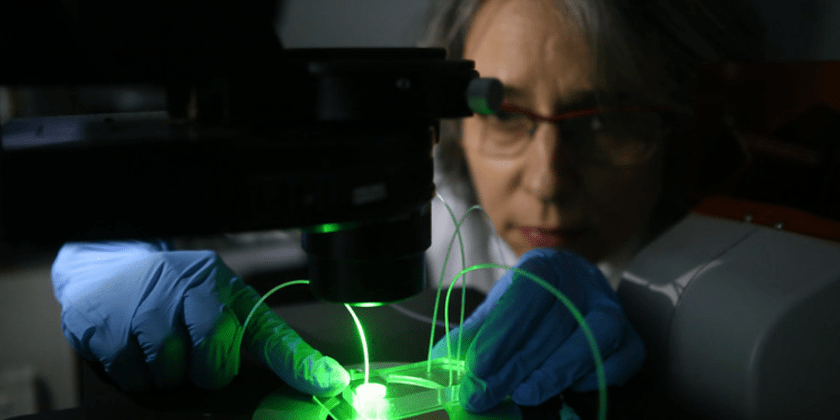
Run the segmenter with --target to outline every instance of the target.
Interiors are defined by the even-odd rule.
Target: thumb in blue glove
[[[259,298],[258,294],[243,282],[211,251],[171,251],[165,242],[135,242],[69,243],[62,248],[53,266],[53,279],[56,296],[62,306],[62,323],[65,335],[75,350],[88,359],[100,361],[111,376],[126,391],[142,391],[154,386],[163,387],[178,385],[188,380],[201,387],[215,389],[226,386],[238,372],[239,356],[238,338],[245,318]],[[335,395],[349,383],[349,375],[335,360],[325,357],[309,346],[265,305],[261,304],[244,334],[247,348],[293,387],[308,394]]]

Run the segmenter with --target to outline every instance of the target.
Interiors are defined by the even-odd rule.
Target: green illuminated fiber
[[[452,289],[452,285],[456,282],[458,278],[470,271],[481,269],[496,268],[511,271],[524,276],[533,281],[557,297],[569,310],[577,321],[584,333],[593,355],[599,387],[599,420],[606,420],[606,407],[607,392],[605,374],[600,352],[593,334],[583,316],[570,300],[557,289],[539,277],[525,270],[508,266],[497,264],[488,263],[475,265],[461,271],[453,281],[448,289],[445,301],[445,323],[448,323],[448,307]],[[451,347],[448,329],[446,333],[447,349],[448,354],[451,359]]]
[[[445,325],[449,326],[449,305],[452,289],[458,279],[463,277],[462,282],[462,302],[460,328],[463,329],[464,318],[465,274],[471,271],[481,269],[502,269],[515,272],[533,281],[554,295],[567,307],[582,329],[593,354],[599,386],[599,419],[604,420],[606,416],[607,389],[604,369],[600,352],[591,330],[585,321],[583,316],[567,297],[554,287],[537,276],[524,270],[499,264],[488,264],[475,265],[471,267],[462,269],[449,285],[446,296],[444,313]],[[447,262],[456,237],[459,239],[463,266],[465,261],[463,240],[460,232],[460,228],[469,212],[482,209],[478,206],[471,207],[459,222],[448,204],[438,195],[448,210],[455,224],[455,233],[449,244],[444,262],[443,269],[438,285],[438,290],[435,303],[429,350],[429,358],[426,370],[431,371],[431,353],[434,342],[434,332],[437,320],[441,288]],[[237,333],[232,351],[239,351],[247,326],[259,306],[271,295],[282,288],[297,284],[309,284],[309,280],[294,280],[276,286],[259,299],[248,314],[242,327]],[[362,344],[364,361],[364,384],[369,384],[369,355],[365,335],[361,323],[353,310],[349,305],[345,304],[357,327]],[[449,328],[446,332],[447,352],[450,359],[452,355]],[[464,334],[460,334],[457,352],[461,354],[461,345]],[[322,225],[322,227],[333,226],[340,230],[339,225]],[[238,364],[235,371],[238,375]],[[376,393],[382,393],[377,388]]]
[[[369,356],[368,349],[364,332],[360,321],[350,305],[344,304],[350,313],[357,327],[361,341],[363,350],[364,366],[364,382],[366,385],[369,381]]]
[[[239,351],[246,329],[249,322],[259,306],[271,295],[277,291],[286,287],[298,284],[309,284],[309,280],[292,280],[294,281],[289,281],[273,288],[260,298],[253,307],[246,318],[241,329],[237,334],[235,344],[232,348],[232,351]],[[237,363],[236,371],[237,375],[239,367]]]
[[[459,328],[463,332],[459,336],[457,351],[458,356],[462,354],[465,291],[464,287],[466,274],[470,271],[488,268],[500,268],[508,271],[512,270],[518,274],[524,275],[554,295],[567,307],[582,329],[592,352],[598,378],[599,390],[599,420],[606,420],[607,396],[606,380],[601,355],[593,334],[583,316],[573,303],[558,290],[543,280],[529,272],[520,269],[502,265],[492,264],[480,264],[468,268],[464,267],[450,284],[445,298],[444,321],[445,325],[449,326],[449,304],[452,288],[459,278],[462,277],[462,301]],[[431,370],[431,354],[434,342],[434,334],[437,318],[441,289],[447,263],[456,237],[459,239],[461,249],[462,265],[465,265],[464,246],[460,229],[467,215],[474,210],[483,210],[479,205],[472,206],[458,222],[453,211],[440,194],[436,194],[447,209],[455,224],[455,233],[450,241],[445,257],[435,302],[427,365],[427,371]],[[447,358],[452,359],[451,345],[449,333],[449,329],[446,330]]]
[[[246,318],[241,329],[237,334],[235,340],[235,344],[232,348],[232,351],[239,351],[247,326],[259,306],[272,294],[286,287],[299,284],[307,285],[311,282],[307,280],[293,280],[274,287],[259,299],[253,307]],[[359,320],[352,308],[346,304],[345,305],[353,318],[359,332],[363,350],[364,364],[365,383],[369,382],[369,355],[366,340],[363,329]],[[239,367],[237,363],[236,370],[237,375]]]
[[[475,210],[484,210],[478,205],[470,207],[459,222],[451,208],[441,195],[437,193],[437,198],[440,199],[448,211],[455,225],[455,233],[450,241],[445,257],[437,289],[432,319],[433,319],[429,343],[427,372],[431,371],[431,354],[434,343],[435,329],[436,325],[443,280],[451,251],[456,237],[459,239],[462,262],[462,269],[466,269],[466,264],[463,240],[460,231],[460,227],[469,213]],[[464,306],[466,290],[465,284],[466,280],[466,275],[462,279],[462,299],[460,323],[459,325],[463,326],[464,318]],[[458,350],[460,355],[461,347],[461,340],[459,340],[459,345]]]

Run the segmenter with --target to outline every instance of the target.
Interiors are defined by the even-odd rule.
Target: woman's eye
[[[500,122],[505,122],[509,121],[514,120],[519,117],[522,117],[521,114],[517,114],[505,111],[498,111],[492,115],[492,116]]]
[[[523,129],[527,130],[529,125],[529,119],[524,115],[516,113],[504,111],[499,111],[494,114],[487,116],[487,121],[499,129],[512,131],[513,130]]]
[[[593,115],[589,116],[584,116],[570,119],[563,122],[562,125],[567,135],[574,135],[574,137],[587,137],[602,132],[605,128],[605,122],[601,116],[597,115]]]
[[[585,131],[592,135],[596,135],[604,133],[613,133],[620,130],[622,125],[621,118],[616,115],[605,113],[581,117],[580,117],[575,125],[581,130]]]
[[[594,115],[590,117],[589,122],[589,129],[594,132],[598,132],[604,129],[604,124],[602,116],[596,115]]]

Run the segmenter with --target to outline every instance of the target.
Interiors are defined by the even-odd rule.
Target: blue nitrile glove
[[[73,348],[87,359],[101,362],[112,378],[126,391],[143,391],[154,387],[175,386],[189,381],[202,388],[217,389],[228,384],[238,371],[240,349],[235,346],[235,338],[248,314],[260,297],[253,288],[244,284],[212,251],[175,251],[165,242],[126,241],[121,242],[69,243],[61,249],[51,269],[55,294],[62,307],[61,319],[64,333]],[[325,396],[337,394],[349,384],[349,374],[340,364],[310,347],[263,302],[249,323],[243,341],[245,346],[289,385],[306,394]]]
[[[464,323],[463,332],[456,328],[450,334],[453,356],[466,360],[467,373],[461,385],[459,398],[463,407],[472,412],[483,412],[493,407],[509,395],[516,404],[527,406],[538,405],[569,388],[579,392],[597,389],[598,385],[593,356],[583,331],[569,311],[555,296],[524,276],[518,274],[514,283],[511,270],[497,281],[485,300]],[[616,295],[598,268],[576,254],[549,248],[530,250],[522,256],[516,267],[534,274],[558,289],[579,309],[593,333],[602,356],[608,385],[622,385],[641,368],[646,353],[640,337],[627,320]],[[447,357],[447,347],[445,337],[434,346],[432,357]],[[455,355],[458,339],[463,334],[462,355]]]

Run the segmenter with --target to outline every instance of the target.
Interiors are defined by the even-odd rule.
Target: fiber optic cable
[[[232,348],[232,351],[239,351],[247,327],[253,315],[261,304],[272,294],[286,287],[299,284],[309,285],[310,280],[292,280],[277,286],[273,288],[260,298],[253,307],[246,318],[242,327],[235,337],[235,344]],[[360,321],[354,311],[348,304],[343,305],[348,309],[357,327],[362,344],[364,364],[364,382],[366,385],[369,381],[369,354],[365,335]],[[237,372],[238,374],[238,365]]]
[[[537,276],[524,270],[504,265],[487,263],[462,269],[449,285],[445,299],[444,320],[445,324],[449,326],[449,304],[452,290],[458,279],[464,277],[466,273],[480,269],[502,269],[522,275],[538,284],[556,297],[567,307],[582,329],[593,354],[599,386],[599,419],[604,420],[606,416],[606,404],[607,394],[605,374],[601,357],[595,338],[579,310],[557,289]],[[246,318],[241,329],[235,337],[235,345],[232,351],[239,351],[247,326],[257,309],[269,296],[283,288],[298,284],[309,284],[309,280],[293,280],[274,287],[257,301]],[[456,236],[459,238],[462,252],[462,264],[465,265],[463,242],[460,232],[460,227],[470,211],[482,209],[478,206],[472,206],[460,221],[456,221],[456,231],[450,243],[444,263],[444,270],[439,281],[438,289],[434,312],[434,318],[436,322],[441,287],[447,261]],[[350,306],[345,304],[356,324],[362,342],[364,362],[364,385],[369,385],[369,355],[365,335],[360,321]],[[446,334],[448,356],[451,360],[451,346],[448,328]],[[463,328],[464,316],[463,304],[464,298],[462,294],[462,304],[460,328]],[[428,370],[431,370],[431,354],[432,344],[430,344]],[[443,201],[454,221],[455,217],[450,207]],[[462,334],[459,338],[458,354],[461,353]],[[383,387],[370,390],[377,393],[384,391],[384,385]],[[432,343],[434,335],[435,321],[432,325]],[[465,283],[462,278],[462,290]]]
[[[469,208],[459,221],[455,216],[454,212],[442,196],[438,192],[437,196],[448,211],[455,225],[455,232],[448,246],[440,276],[437,289],[432,319],[435,321],[432,326],[429,345],[427,369],[427,373],[431,371],[431,355],[434,344],[435,329],[439,307],[440,295],[448,261],[456,237],[458,238],[461,252],[462,269],[466,269],[466,264],[463,240],[460,231],[460,227],[464,222],[467,216],[471,211],[478,210],[484,211],[479,205],[475,205]],[[462,292],[460,326],[463,327],[464,317],[464,302],[466,298],[466,276],[462,280]],[[458,350],[460,355],[461,348],[459,340]]]
[[[252,317],[261,304],[272,294],[286,287],[299,284],[309,284],[309,280],[292,280],[277,286],[273,288],[261,297],[252,308],[245,320],[242,327],[235,337],[235,345],[233,346],[231,351],[239,351],[247,327]],[[237,367],[237,374],[238,372],[238,365]]]
[[[480,269],[501,269],[512,271],[516,274],[520,274],[533,281],[559,299],[569,310],[580,326],[587,340],[593,355],[599,387],[599,420],[605,420],[607,407],[606,403],[607,397],[607,391],[605,373],[600,352],[597,345],[594,335],[580,312],[571,301],[556,288],[541,278],[525,270],[513,267],[497,264],[488,263],[484,264],[477,264],[461,271],[456,277],[450,285],[447,292],[444,311],[445,319],[444,323],[448,323],[448,307],[452,289],[452,286],[460,277],[468,272]],[[447,349],[448,354],[451,359],[451,345],[448,329],[446,333]]]
[[[368,348],[365,335],[361,324],[355,312],[348,304],[344,304],[344,305],[350,313],[357,327],[361,341],[363,350],[364,370],[364,384],[369,384],[369,357]]]
[[[578,309],[558,290],[543,280],[529,272],[509,266],[494,264],[480,264],[462,270],[449,285],[445,301],[444,318],[444,324],[449,326],[449,302],[453,285],[457,282],[458,278],[473,270],[491,268],[498,268],[524,275],[557,297],[570,311],[584,332],[593,355],[599,387],[599,419],[604,420],[606,416],[606,408],[607,392],[605,375],[601,355],[591,330]],[[455,224],[455,232],[448,247],[440,279],[438,285],[438,290],[435,301],[432,329],[427,367],[428,372],[431,368],[431,356],[434,340],[434,330],[437,319],[437,314],[441,288],[446,267],[451,249],[457,236],[460,242],[462,257],[462,264],[465,265],[464,247],[460,229],[470,211],[477,210],[484,210],[479,206],[473,206],[462,216],[461,220],[457,222],[453,211],[440,194],[436,194],[447,209]],[[462,279],[462,296],[461,317],[459,325],[460,330],[463,330],[464,316],[464,304],[465,281]],[[446,331],[447,351],[447,356],[450,360],[452,356],[449,329]],[[457,350],[457,354],[461,354],[462,350],[463,334],[460,334]],[[450,371],[450,383],[453,375]]]
[[[429,344],[427,369],[427,373],[431,373],[431,353],[433,348],[434,342],[435,329],[437,321],[437,316],[439,308],[440,295],[446,268],[455,238],[459,239],[462,261],[462,268],[466,268],[465,263],[465,257],[463,240],[459,228],[460,224],[451,208],[443,197],[438,193],[436,193],[437,198],[442,202],[449,213],[455,225],[455,232],[446,251],[440,278],[438,284],[432,318],[434,321],[432,325]],[[462,298],[462,308],[465,294],[465,289]],[[470,208],[462,219],[474,208]],[[461,285],[465,284],[466,278],[463,279]]]

